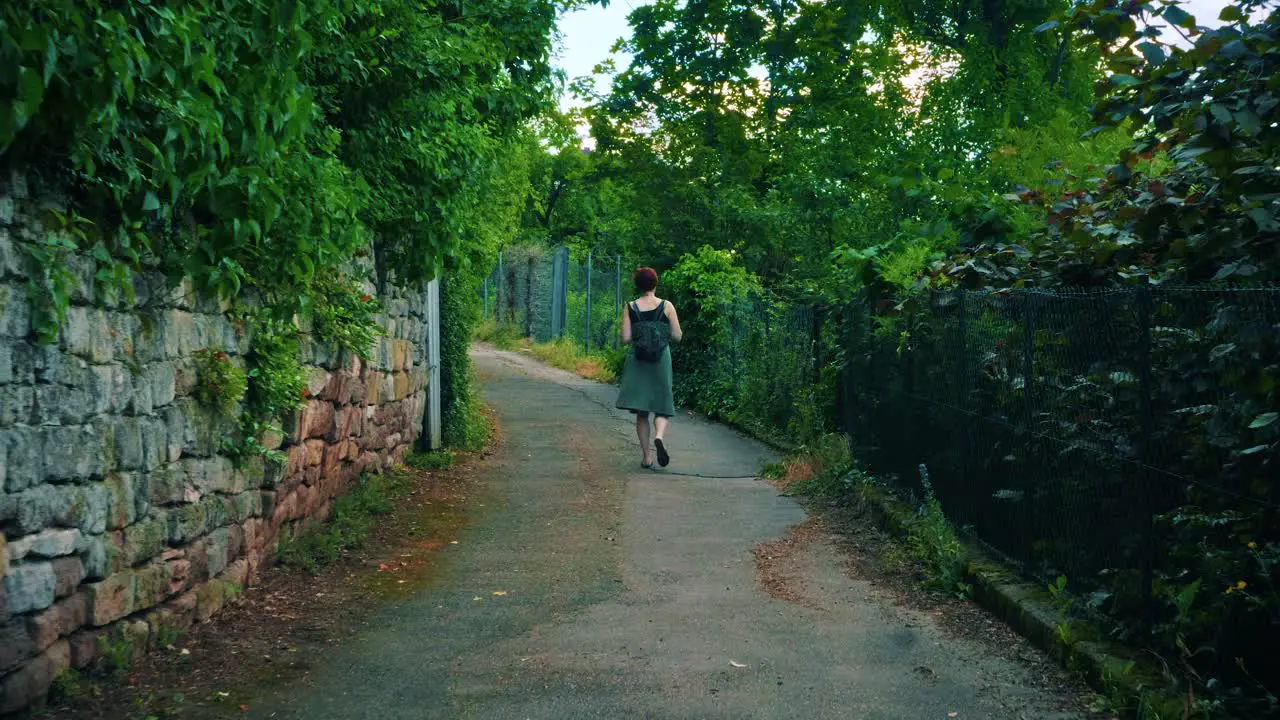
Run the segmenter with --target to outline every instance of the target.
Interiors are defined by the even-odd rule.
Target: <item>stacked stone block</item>
[[[138,274],[136,300],[102,299],[94,287],[92,261],[76,257],[72,268],[78,281],[57,342],[40,346],[33,333],[23,245],[40,237],[39,208],[57,200],[33,198],[21,177],[0,184],[0,715],[20,709],[42,696],[58,673],[93,662],[104,634],[124,632],[141,648],[164,626],[182,628],[211,617],[270,560],[280,534],[295,523],[320,520],[362,471],[382,469],[402,460],[421,431],[425,396],[425,303],[421,292],[392,288],[383,299],[385,333],[367,362],[304,336],[304,358],[310,365],[309,400],[267,444],[288,457],[282,468],[257,459],[238,466],[219,451],[235,419],[196,401],[195,350],[220,349],[241,365],[252,340],[220,304],[198,295],[188,282],[171,289],[157,276]]]

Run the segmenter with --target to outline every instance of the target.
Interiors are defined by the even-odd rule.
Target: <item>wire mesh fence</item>
[[[1233,688],[1280,681],[1262,652],[1280,642],[1276,552],[1280,544],[1280,415],[1280,289],[1220,290],[1173,288],[1094,292],[939,292],[900,316],[873,320],[865,303],[849,308],[840,429],[848,433],[859,457],[884,480],[908,493],[920,492],[917,467],[927,465],[934,489],[951,520],[1046,582],[1063,575],[1089,608],[1116,621],[1117,633],[1166,651],[1168,657]],[[1183,657],[1173,638],[1205,644]]]
[[[620,341],[620,321],[623,303],[630,299],[630,276],[624,276],[622,258],[616,255],[599,256],[589,252],[579,257],[573,255],[566,246],[551,250],[533,247],[521,247],[501,253],[495,268],[482,285],[482,299],[485,318],[516,327],[522,334],[539,342],[569,338],[587,350],[617,349]]]
[[[1113,610],[1142,611],[1150,621],[1150,589],[1187,571],[1186,560],[1168,554],[1176,535],[1191,525],[1214,525],[1216,513],[1222,526],[1279,539],[1280,502],[1273,478],[1277,468],[1276,379],[1280,350],[1280,291],[1172,289],[1086,293],[1024,291],[1010,294],[935,293],[923,308],[899,319],[897,345],[871,331],[856,333],[848,376],[855,405],[847,427],[865,459],[884,476],[913,487],[918,464],[927,464],[936,490],[954,520],[1043,578],[1061,575],[1108,595],[1098,601]],[[1136,596],[1118,594],[1117,572],[1128,577]],[[1258,510],[1257,522],[1242,521]]]

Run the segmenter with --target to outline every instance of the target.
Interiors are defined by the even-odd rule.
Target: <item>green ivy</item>
[[[440,328],[441,347],[440,374],[442,393],[442,440],[445,446],[466,450],[475,450],[483,446],[489,436],[489,425],[481,410],[481,402],[473,381],[469,349],[473,331],[480,318],[475,291],[479,284],[474,278],[463,275],[452,275],[442,278],[440,296],[441,311]]]
[[[324,342],[330,342],[367,360],[375,344],[383,333],[376,321],[376,315],[380,309],[379,302],[350,278],[330,272],[323,273],[313,303],[313,327],[316,338]]]
[[[302,407],[306,397],[307,379],[300,358],[300,344],[297,329],[289,322],[267,317],[257,319],[252,338],[252,347],[249,357],[251,368],[249,372],[248,411],[256,417],[268,420],[277,420],[285,413]]]
[[[244,370],[234,365],[227,353],[206,348],[196,351],[193,355],[197,373],[196,398],[203,404],[216,407],[225,414],[229,415],[233,413],[246,393],[248,385],[248,377]]]
[[[52,339],[69,302],[60,268],[71,250],[90,253],[109,282],[128,288],[132,270],[158,266],[174,279],[188,274],[199,288],[229,300],[254,287],[283,317],[307,310],[308,301],[325,293],[317,278],[372,250],[384,280],[390,266],[401,283],[430,279],[444,260],[480,259],[486,250],[473,241],[478,194],[527,120],[550,105],[554,77],[550,63],[551,36],[559,3],[549,0],[515,4],[486,0],[455,6],[362,0],[149,3],[94,0],[15,0],[0,7],[0,168],[28,172],[38,166],[98,228],[97,234],[63,237],[54,248],[37,248],[38,285],[47,304],[37,319],[42,340]]]

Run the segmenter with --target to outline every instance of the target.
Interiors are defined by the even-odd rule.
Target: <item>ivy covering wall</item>
[[[240,306],[261,339],[250,354],[241,443],[252,454],[258,437],[294,402],[299,381],[290,335],[297,319],[315,320],[317,333],[355,352],[365,354],[377,333],[364,282],[371,266],[380,285],[425,282],[444,268],[465,274],[496,248],[506,213],[477,210],[481,206],[523,202],[519,163],[507,152],[551,99],[554,76],[548,57],[558,4],[553,0],[409,3],[370,1],[199,0],[177,5],[60,0],[17,0],[0,9],[0,172],[19,171],[69,198],[65,211],[48,210],[40,231],[16,240],[28,279],[35,335],[45,343],[57,339],[74,289],[73,256],[92,256],[96,294],[132,301],[139,272],[160,270],[174,284],[187,277],[195,289]]]

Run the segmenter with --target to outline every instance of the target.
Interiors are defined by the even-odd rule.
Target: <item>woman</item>
[[[649,469],[653,463],[650,445],[650,416],[653,416],[653,435],[658,463],[665,468],[671,459],[664,443],[664,435],[674,411],[672,388],[672,366],[669,342],[682,340],[682,334],[676,309],[673,305],[655,295],[659,277],[652,268],[641,267],[632,277],[639,297],[628,304],[622,319],[622,342],[629,346],[623,370],[617,407],[631,411],[636,417],[636,429],[642,452],[642,468]]]

